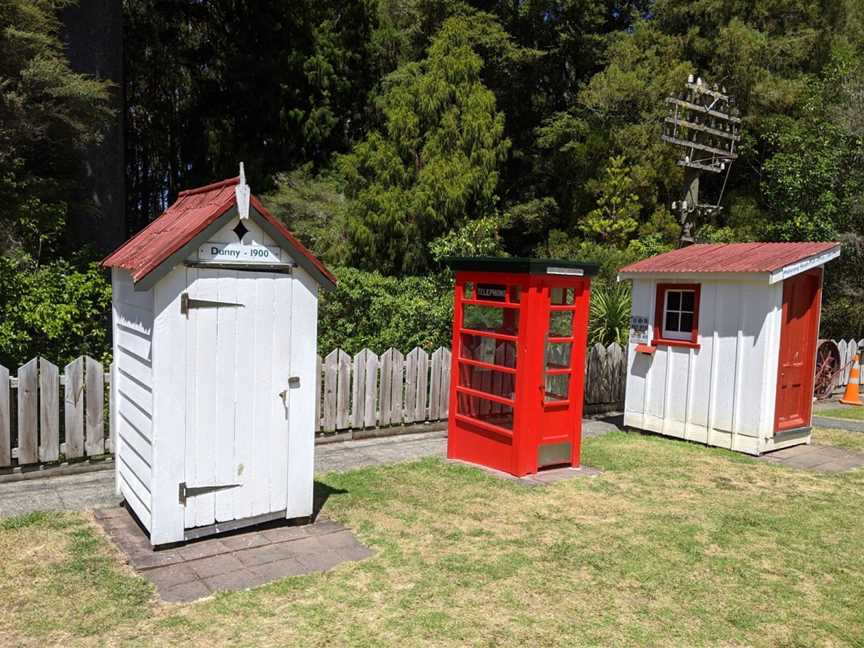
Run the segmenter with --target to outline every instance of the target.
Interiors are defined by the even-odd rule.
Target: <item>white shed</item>
[[[810,441],[814,372],[821,303],[822,266],[840,254],[839,243],[744,243],[692,245],[620,268],[618,278],[631,280],[633,298],[624,419],[627,426],[756,455],[764,452]]]
[[[318,289],[336,285],[333,276],[250,192],[242,177],[183,192],[169,209],[103,261],[112,270],[114,370],[111,387],[111,419],[116,431],[116,478],[118,491],[149,532],[152,545],[172,543],[278,518],[298,518],[312,515]]]

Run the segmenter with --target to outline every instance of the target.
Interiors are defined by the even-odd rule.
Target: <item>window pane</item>
[[[514,399],[515,383],[515,375],[480,367],[460,363],[459,370],[459,385],[509,399]]]
[[[679,331],[679,312],[667,312],[665,318],[665,324],[664,329],[667,331]]]
[[[463,328],[496,332],[506,334],[515,335],[518,330],[518,310],[467,304],[463,308]]]
[[[688,332],[692,331],[693,319],[693,313],[682,312],[680,316],[680,326],[678,330],[684,332]]]
[[[545,375],[545,400],[550,401],[559,401],[568,399],[569,391],[570,374]]]
[[[694,308],[694,291],[686,291],[681,293],[681,310],[693,312]]]
[[[551,305],[572,305],[574,301],[575,292],[573,288],[563,288],[559,287],[555,288],[554,287],[550,289]]]
[[[469,359],[512,368],[516,368],[517,354],[516,344],[512,341],[502,340],[481,336],[466,334],[461,334],[461,357]]]
[[[550,314],[550,322],[549,335],[552,337],[570,337],[572,334],[573,311],[552,311]]]
[[[667,291],[667,310],[680,310],[681,300],[681,293],[678,291]]]
[[[463,297],[466,299],[474,299],[474,287],[473,282],[466,282],[464,286],[464,290]]]
[[[507,405],[502,404],[485,399],[457,392],[457,409],[458,413],[472,418],[510,430],[513,428],[513,408]]]
[[[545,365],[547,369],[569,369],[571,358],[571,343],[547,343],[545,353]]]

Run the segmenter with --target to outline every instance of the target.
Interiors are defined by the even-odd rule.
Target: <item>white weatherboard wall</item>
[[[177,264],[148,291],[134,292],[127,272],[115,270],[115,356],[121,359],[117,365],[119,401],[118,487],[150,532],[152,545],[182,541],[191,529],[274,514],[292,518],[312,515],[313,491],[318,282],[302,268],[295,266],[287,250],[277,250],[290,272],[254,271]],[[146,373],[137,354],[127,361],[123,346],[126,335],[125,294],[137,310],[150,314],[146,324],[139,323],[135,354],[147,352]],[[243,244],[276,247],[276,243],[249,218]],[[178,497],[181,482],[190,487],[224,485],[231,487],[188,497],[184,505]],[[237,244],[236,217],[207,242]],[[193,299],[211,304],[181,312],[182,293]],[[146,429],[147,445],[135,436],[126,416],[137,416],[133,423]],[[122,391],[131,391],[136,399],[131,415]],[[200,245],[186,261],[199,262]],[[135,370],[135,380],[124,375]],[[147,330],[146,350],[142,341]]]
[[[151,521],[153,461],[153,377],[152,362],[154,314],[153,291],[134,291],[130,273],[115,267],[112,272],[113,308],[113,366],[111,407],[114,408],[112,420],[116,430],[116,480],[117,492],[123,496],[144,525],[149,527]]]
[[[782,304],[783,282],[771,284],[764,280],[736,280],[688,277],[680,283],[701,283],[698,329],[698,348],[658,345],[653,355],[635,352],[636,342],[629,345],[624,423],[628,426],[752,454],[757,454],[774,448],[774,418]],[[649,340],[654,338],[657,283],[677,283],[673,278],[634,278],[632,315],[647,316],[649,324]]]

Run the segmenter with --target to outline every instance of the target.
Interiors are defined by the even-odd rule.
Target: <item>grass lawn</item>
[[[321,477],[333,491],[324,513],[354,529],[379,554],[363,562],[343,565],[325,574],[290,578],[246,592],[224,594],[192,604],[159,604],[148,584],[126,568],[86,514],[39,514],[0,522],[0,641],[4,645],[242,645],[251,646],[384,645],[821,646],[864,646],[864,470],[835,476],[795,471],[719,450],[664,438],[618,433],[585,442],[584,461],[606,471],[597,478],[562,482],[546,488],[528,488],[491,478],[470,467],[451,465],[437,459]],[[816,441],[864,449],[864,435],[839,431],[817,431]]]
[[[846,407],[841,407],[826,409],[814,410],[814,414],[818,416],[857,420],[864,420],[864,407],[850,406],[844,406]]]

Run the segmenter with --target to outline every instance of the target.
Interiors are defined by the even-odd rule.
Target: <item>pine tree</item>
[[[353,264],[393,274],[423,272],[430,262],[429,242],[467,220],[496,213],[498,174],[510,144],[504,137],[504,115],[496,109],[495,97],[480,79],[484,61],[471,45],[471,20],[456,16],[447,20],[433,41],[424,60],[403,65],[387,78],[380,103],[385,121],[382,129],[374,131],[341,160],[340,168],[346,180],[347,208],[347,231]]]
[[[77,153],[82,145],[98,141],[104,120],[111,114],[108,108],[108,84],[75,73],[71,70],[59,36],[60,24],[58,13],[71,4],[71,0],[4,0],[0,5],[0,204],[0,253],[37,258],[56,242],[65,224],[71,185],[76,176]]]

